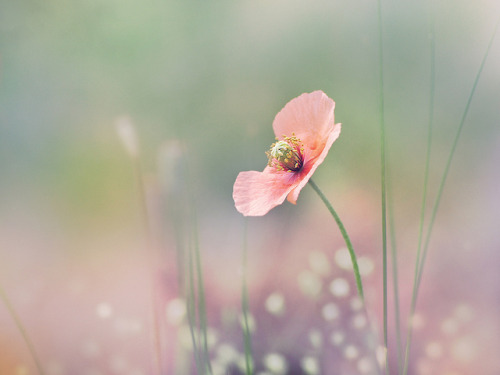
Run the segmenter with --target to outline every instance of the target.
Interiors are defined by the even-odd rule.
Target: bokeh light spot
[[[330,291],[334,296],[339,297],[344,297],[348,295],[350,290],[350,288],[349,284],[345,279],[341,278],[337,278],[330,283]]]
[[[282,375],[286,373],[288,369],[288,364],[285,358],[285,357],[280,354],[276,353],[268,353],[264,358],[263,362],[266,368],[274,374],[278,375]]]
[[[470,363],[476,358],[478,349],[474,342],[468,338],[461,338],[452,343],[451,348],[451,353],[454,359],[463,363]]]
[[[375,266],[373,260],[367,257],[359,257],[358,260],[359,271],[362,276],[368,276],[372,274],[374,270]]]
[[[268,297],[265,302],[265,307],[268,312],[274,315],[280,316],[284,314],[285,310],[285,299],[283,295],[281,293],[275,292],[268,296]]]
[[[301,366],[304,372],[309,375],[316,375],[320,373],[320,369],[318,360],[314,357],[308,356],[301,359]]]
[[[331,273],[331,268],[330,263],[327,257],[324,253],[315,251],[309,254],[309,264],[312,271],[321,276],[327,276]]]
[[[352,261],[349,252],[347,248],[339,248],[341,249],[337,250],[334,257],[335,261],[339,267],[345,270],[349,270],[352,269]]]
[[[436,359],[441,357],[443,353],[443,349],[441,344],[437,342],[430,342],[425,348],[426,353],[429,358]]]
[[[299,287],[304,294],[311,297],[317,297],[320,293],[322,289],[322,284],[321,280],[317,275],[310,271],[306,270],[299,273],[298,279]]]
[[[367,357],[364,357],[359,359],[357,363],[357,367],[358,371],[362,374],[370,374],[374,373],[375,367],[373,360]]]
[[[358,357],[359,353],[358,348],[354,345],[347,345],[344,349],[344,350],[343,354],[346,359],[351,360],[352,360]]]
[[[186,304],[184,300],[180,298],[177,298],[170,300],[166,307],[166,312],[167,322],[175,326],[180,325],[183,321],[186,314]]]
[[[336,304],[332,302],[325,305],[322,309],[322,313],[323,317],[326,321],[330,321],[334,320],[340,316],[340,310]]]
[[[309,340],[311,344],[314,348],[319,348],[321,347],[323,342],[323,338],[322,335],[320,331],[316,329],[311,329],[308,334]]]
[[[353,327],[357,329],[363,329],[367,324],[367,319],[365,315],[361,313],[358,313],[353,317],[352,322]]]
[[[339,346],[344,342],[345,338],[345,334],[339,331],[335,331],[330,334],[330,341],[333,345],[338,346]]]
[[[96,307],[96,313],[98,317],[102,319],[106,319],[110,317],[113,313],[113,309],[112,309],[111,305],[105,302],[101,302],[103,303],[99,303]]]

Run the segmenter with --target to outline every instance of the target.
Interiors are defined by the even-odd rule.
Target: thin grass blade
[[[14,321],[26,344],[34,362],[38,372],[41,375],[45,375],[44,371],[34,345],[31,340],[20,318],[16,312],[2,286],[0,284],[0,297],[10,314]]]

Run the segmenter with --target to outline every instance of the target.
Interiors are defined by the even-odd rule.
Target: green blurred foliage
[[[364,1],[345,2],[337,1],[219,1],[215,2],[150,0],[32,1],[3,1],[0,5],[1,68],[0,73],[0,146],[3,200],[7,202],[20,185],[31,191],[49,191],[56,206],[74,207],[74,215],[91,217],[114,210],[134,196],[133,177],[125,171],[127,159],[114,132],[115,117],[128,113],[136,124],[143,151],[142,160],[148,172],[155,173],[158,151],[164,140],[181,139],[187,146],[194,182],[202,198],[211,197],[229,209],[233,181],[239,170],[264,168],[266,160],[264,153],[274,138],[271,126],[274,117],[287,101],[301,93],[322,89],[337,102],[336,119],[344,124],[342,134],[318,174],[336,185],[357,186],[377,192],[379,170],[378,57],[376,3]],[[429,4],[425,2],[384,2],[384,67],[389,154],[396,179],[406,190],[421,183],[428,114],[429,70]],[[435,166],[439,172],[450,142],[493,27],[498,6],[491,2],[443,1],[432,5],[436,20],[436,97]],[[479,130],[473,134],[483,136],[475,144],[482,148],[498,122],[498,68],[498,51],[487,65],[475,103],[481,111],[471,110],[471,120]]]

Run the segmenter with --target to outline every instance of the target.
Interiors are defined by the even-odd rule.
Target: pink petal
[[[295,174],[284,172],[275,172],[271,167],[266,167],[265,172],[250,171],[244,172],[240,172],[235,182],[233,189],[233,197],[235,204],[237,210],[245,216],[260,216],[264,215],[276,206],[282,204],[295,185]]]
[[[298,183],[289,194],[287,198],[290,203],[296,204],[299,194],[302,189],[307,183],[319,165],[323,162],[327,155],[334,141],[339,137],[341,129],[341,124],[335,124],[333,129],[329,135],[322,151],[319,155],[314,155],[314,152],[306,150],[304,165],[298,177]]]
[[[276,137],[281,139],[285,136],[291,136],[293,132],[298,139],[311,150],[321,149],[334,126],[334,114],[335,102],[331,99],[322,91],[315,91],[311,93],[305,93],[287,103],[283,109],[277,114],[273,123],[273,127]]]

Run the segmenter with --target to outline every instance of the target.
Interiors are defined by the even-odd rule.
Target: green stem
[[[399,290],[398,263],[397,254],[396,237],[395,232],[396,234],[394,219],[393,204],[390,193],[389,196],[388,204],[389,214],[389,222],[391,246],[391,258],[392,268],[393,284],[394,304],[395,324],[397,347],[398,371],[401,371],[403,366],[402,349],[401,328]]]
[[[252,351],[251,338],[248,320],[249,304],[248,292],[247,277],[247,219],[245,218],[244,224],[243,249],[242,272],[242,305],[243,321],[244,325],[243,329],[244,339],[245,358],[246,370],[246,375],[253,375]]]
[[[382,244],[383,266],[383,318],[384,340],[384,345],[386,350],[385,363],[385,370],[386,374],[389,374],[388,348],[388,328],[387,277],[387,227],[386,180],[386,149],[385,130],[384,107],[384,89],[383,66],[383,44],[382,21],[382,9],[381,0],[378,0],[378,14],[379,48],[379,70],[380,104],[380,125],[381,159],[381,203],[382,219]]]
[[[195,239],[195,253],[196,273],[198,285],[198,302],[200,325],[202,337],[203,350],[205,366],[203,367],[207,369],[209,374],[212,374],[211,362],[210,361],[208,349],[207,324],[206,303],[204,291],[203,273],[201,263],[201,256],[199,246],[197,231],[196,220],[195,220],[195,231],[194,235]]]
[[[196,311],[196,297],[194,273],[193,257],[191,248],[193,244],[190,244],[190,248],[188,252],[188,261],[187,268],[188,266],[187,280],[184,284],[186,288],[187,313],[190,332],[193,348],[193,354],[195,359],[196,373],[199,374],[205,374],[200,352],[198,343],[199,337],[199,330],[197,326]]]
[[[430,163],[432,135],[434,108],[435,78],[435,57],[434,14],[431,10],[430,19],[430,77],[429,114],[427,134],[427,145],[425,165],[424,176],[423,193],[421,206],[419,230],[417,250],[414,275],[414,283],[412,293],[412,297],[406,342],[403,374],[407,374],[412,334],[412,322],[416,307],[416,302],[418,277],[421,259],[422,244],[424,223],[427,200],[427,192]]]
[[[356,283],[358,293],[364,304],[364,298],[362,282],[357,261],[356,255],[353,248],[352,244],[346,230],[341,220],[329,201],[316,184],[311,178],[308,182],[311,186],[319,196],[335,220],[343,237],[351,257]]]
[[[35,363],[36,368],[40,375],[45,375],[40,361],[36,352],[35,348],[28,335],[19,317],[13,307],[8,297],[2,287],[0,285],[0,296],[10,314],[13,319],[27,346]]]
[[[190,220],[192,224],[192,230],[190,240],[192,240],[190,252],[194,255],[194,270],[190,267],[190,272],[195,272],[196,278],[196,292],[194,289],[195,280],[193,275],[191,275],[191,282],[192,286],[190,292],[193,299],[196,299],[198,318],[199,327],[198,332],[200,336],[199,341],[200,348],[199,357],[202,368],[202,374],[213,374],[208,347],[207,318],[206,301],[204,287],[204,282],[201,256],[198,232],[198,225],[195,198],[191,175],[187,182],[187,188],[189,199],[192,203],[190,209]],[[187,161],[188,166],[193,164],[188,159]],[[191,169],[187,168],[188,172]]]
[[[431,61],[430,79],[431,83],[430,87],[429,104],[429,116],[427,138],[427,146],[425,167],[424,176],[423,195],[422,199],[420,220],[416,264],[416,274],[420,265],[424,223],[426,203],[427,203],[427,190],[430,165],[430,161],[432,137],[434,106],[435,70],[435,49],[434,26],[434,15],[431,14],[430,36],[431,40]]]

